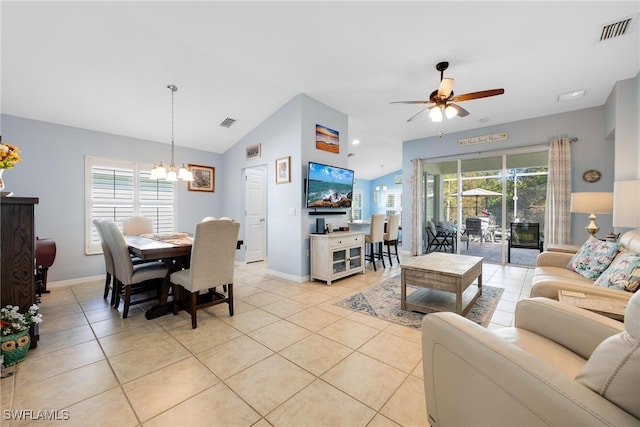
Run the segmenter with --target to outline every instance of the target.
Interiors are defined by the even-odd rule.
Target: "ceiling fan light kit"
[[[449,66],[448,62],[444,61],[436,64],[436,70],[441,73],[439,88],[431,93],[428,100],[410,101],[396,101],[390,103],[415,104],[434,104],[433,106],[425,108],[407,120],[409,122],[418,116],[424,111],[429,110],[429,116],[433,122],[442,122],[444,116],[450,119],[456,116],[465,117],[470,114],[468,111],[453,102],[460,102],[504,94],[504,88],[473,92],[455,96],[453,90],[454,82],[454,78],[444,78],[444,72]]]

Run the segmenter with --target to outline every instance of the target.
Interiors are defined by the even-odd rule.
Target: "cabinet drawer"
[[[357,236],[350,236],[334,237],[330,239],[329,246],[332,248],[345,246],[358,245],[362,243],[364,239],[361,234]]]

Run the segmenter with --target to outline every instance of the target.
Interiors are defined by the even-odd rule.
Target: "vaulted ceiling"
[[[475,128],[603,105],[616,81],[635,77],[640,70],[639,2],[481,2],[390,1],[318,2],[222,1],[61,2],[2,1],[1,10],[2,27],[2,113],[168,143],[170,138],[170,83],[179,86],[175,98],[175,144],[222,153],[300,92],[349,115],[349,167],[355,169],[359,178],[370,179],[379,176],[381,163],[388,172],[401,168],[401,141]],[[444,76],[455,78],[455,94],[504,87],[505,95],[460,103],[471,115],[433,124],[425,113],[408,123],[407,119],[422,109],[419,105],[390,105],[390,101],[424,99],[439,86],[440,73],[434,67],[440,61],[451,62]],[[602,26],[630,17],[634,18],[625,35],[600,42]],[[584,89],[586,96],[559,103],[560,94]],[[227,117],[238,120],[229,128],[219,126]]]

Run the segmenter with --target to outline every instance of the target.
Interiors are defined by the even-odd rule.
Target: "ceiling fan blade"
[[[440,83],[438,90],[437,95],[439,99],[447,99],[451,94],[453,90],[454,80],[453,78],[443,78]]]
[[[464,101],[500,95],[504,93],[504,89],[500,88],[501,89],[497,89],[487,90],[457,95],[450,100],[454,102],[459,102]]]
[[[447,106],[450,107],[454,108],[457,112],[457,116],[461,117],[465,117],[469,115],[470,114],[468,111],[461,107],[455,104],[451,103],[447,103]]]
[[[431,107],[427,107],[421,110],[413,116],[406,121],[409,122],[410,122],[418,116],[430,108]]]
[[[429,100],[423,100],[421,101],[398,101],[390,102],[390,104],[399,104],[397,103],[404,104],[427,104],[433,102]]]

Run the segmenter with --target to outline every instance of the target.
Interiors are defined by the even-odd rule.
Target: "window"
[[[389,191],[384,195],[385,199],[385,217],[389,219],[389,215],[394,214],[401,214],[402,206],[402,192],[397,192]]]
[[[97,218],[112,219],[121,229],[123,219],[132,216],[143,216],[153,218],[155,233],[161,233],[172,232],[175,228],[175,188],[172,182],[150,179],[150,172],[152,165],[143,164],[132,162],[87,157],[85,163],[86,195],[85,254],[101,253],[100,240],[92,221]]]
[[[362,214],[363,208],[363,191],[355,189],[353,193],[352,207],[351,212],[351,220],[362,220],[363,212]]]

